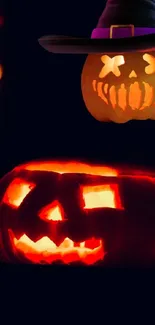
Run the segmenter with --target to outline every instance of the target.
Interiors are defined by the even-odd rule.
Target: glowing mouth
[[[105,254],[101,240],[97,240],[93,238],[89,240],[79,243],[74,243],[70,238],[65,238],[63,242],[58,246],[51,240],[47,237],[42,238],[36,242],[34,242],[25,234],[18,239],[13,235],[12,239],[14,245],[16,249],[24,254],[26,258],[27,258],[34,263],[51,263],[55,261],[61,261],[66,264],[68,264],[72,262],[81,261],[84,263],[89,265],[103,259]]]
[[[139,82],[135,82],[130,85],[129,89],[128,89],[123,82],[120,86],[121,87],[112,86],[110,87],[107,83],[105,84],[102,82],[98,82],[94,79],[92,85],[94,91],[97,92],[99,98],[100,97],[108,106],[109,102],[115,110],[116,106],[124,110],[129,106],[132,110],[143,110],[147,107],[149,107],[153,104],[154,98],[154,88],[147,83],[143,81],[141,86]]]

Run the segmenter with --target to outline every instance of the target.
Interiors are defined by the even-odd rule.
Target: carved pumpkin
[[[107,167],[92,165],[86,165],[78,162],[74,163],[36,162],[19,166],[5,176],[0,183],[0,256],[3,261],[26,263],[80,263],[88,265],[96,263],[106,265],[118,261],[155,261],[155,176],[134,171],[130,173]]]
[[[119,123],[123,123],[133,119],[141,120],[146,119],[155,119],[155,51],[143,53],[136,52],[120,54],[102,54],[88,55],[88,56],[84,65],[82,75],[82,92],[84,101],[89,112],[99,121],[113,121]]]

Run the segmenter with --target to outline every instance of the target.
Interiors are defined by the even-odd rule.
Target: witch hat
[[[64,53],[81,54],[115,52],[139,51],[148,50],[155,47],[155,0],[107,0],[106,6],[100,18],[96,28],[92,32],[91,38],[79,38],[53,35],[40,37],[39,41],[40,45],[50,52],[57,53]]]

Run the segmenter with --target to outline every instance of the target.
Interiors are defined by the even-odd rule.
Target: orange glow
[[[117,170],[114,169],[106,166],[90,165],[78,162],[66,162],[68,163],[62,162],[32,162],[15,168],[16,170],[27,169],[25,170],[36,171],[47,171],[56,172],[61,174],[66,173],[75,173],[82,174],[82,173],[86,174],[104,176],[117,176],[118,174]]]
[[[0,79],[2,79],[3,75],[3,68],[1,64],[0,65]]]
[[[58,201],[55,201],[53,202],[42,209],[39,213],[39,217],[44,220],[50,221],[51,220],[55,221],[59,221],[63,220],[63,216],[62,211],[63,210]]]
[[[119,55],[112,58],[111,58],[107,55],[103,55],[101,58],[102,63],[104,63],[104,67],[102,69],[99,74],[99,78],[103,78],[107,76],[110,72],[114,72],[112,73],[117,77],[118,77],[122,74],[121,73],[119,69],[119,65],[120,66],[124,64],[125,64],[124,56],[123,55]]]
[[[121,202],[117,185],[104,185],[100,186],[89,186],[83,187],[83,195],[85,203],[85,209],[102,208],[106,207],[113,208],[122,208]]]
[[[133,69],[129,75],[129,78],[137,78],[137,74],[136,73]]]
[[[127,104],[127,89],[125,88],[125,84],[121,84],[120,89],[118,91],[118,104],[123,111],[125,111]]]
[[[116,95],[116,91],[115,86],[111,86],[113,87],[110,87],[109,93],[110,97],[110,100],[113,108],[115,108],[117,103]]]
[[[155,119],[155,77],[154,79],[155,71],[155,52],[151,53],[125,53],[121,55],[112,56],[108,55],[92,54],[88,55],[82,71],[81,80],[81,87],[84,101],[87,108],[91,115],[96,119],[102,122],[112,121],[118,123],[124,123],[133,119],[140,120],[151,119]]]
[[[15,208],[18,208],[23,201],[24,199],[28,194],[35,186],[35,184],[29,183],[24,180],[20,179],[21,178],[16,178],[8,187],[5,194],[3,198],[3,202]]]
[[[65,238],[63,242],[58,246],[51,240],[47,237],[42,238],[36,242],[31,241],[28,236],[24,234],[24,235],[17,239],[13,236],[13,242],[17,250],[23,253],[27,259],[34,263],[51,263],[55,261],[61,261],[66,264],[74,262],[80,261],[88,265],[94,264],[96,262],[103,259],[105,255],[101,240],[97,240],[93,238],[84,242],[80,243],[74,243],[70,238]]]
[[[147,83],[145,82],[143,82],[145,89],[145,94],[143,106],[139,109],[142,110],[147,107],[148,107],[152,104],[154,97],[154,88]]]
[[[131,110],[143,110],[153,104],[154,97],[155,91],[154,93],[154,88],[147,83],[143,81],[144,87],[144,89],[143,94],[141,88],[140,90],[140,85],[137,81],[135,82],[130,84],[129,89],[127,92],[128,88],[124,86],[126,85],[121,83],[120,87],[117,87],[113,85],[110,88],[108,84],[109,90],[109,101],[108,100],[106,96],[105,86],[103,82],[96,82],[96,89],[98,97],[99,97],[108,105],[109,102],[110,102],[114,110],[115,108],[120,107],[124,112],[128,103]],[[144,99],[143,104],[141,104],[141,100],[143,95],[144,95]],[[93,80],[93,88],[94,86],[94,82],[97,80]]]
[[[102,90],[103,82],[98,82],[97,87],[98,95],[108,106],[108,101]]]
[[[129,104],[132,109],[132,110],[139,109],[141,104],[141,101],[142,93],[138,82],[134,82],[134,83],[130,85],[129,100]]]
[[[149,64],[145,69],[146,74],[154,74],[155,72],[155,57],[149,54],[144,54],[143,57],[144,60]]]

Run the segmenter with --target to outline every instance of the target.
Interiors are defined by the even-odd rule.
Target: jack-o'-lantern
[[[136,52],[135,53],[109,54],[93,54],[88,56],[85,63],[82,74],[82,93],[87,108],[92,115],[99,121],[112,121],[120,123],[133,119],[155,119],[155,52],[140,53]]]
[[[155,5],[154,0],[138,0],[134,1],[128,0],[124,1],[118,0],[107,0],[106,6],[100,18],[96,28],[92,32],[91,38],[78,38],[54,35],[42,37],[39,41],[42,46],[49,51],[55,53],[89,54],[84,65],[81,84],[83,98],[87,108],[93,117],[102,122],[109,121],[113,121],[119,123],[123,123],[133,119],[141,120],[146,119],[155,119]]]
[[[0,182],[0,258],[4,261],[9,262],[49,264],[57,263],[70,264],[75,263],[89,265],[95,264],[105,265],[118,261],[139,262],[155,261],[155,174],[146,174],[134,171],[118,170],[108,167],[93,165],[88,165],[78,162],[54,162],[50,161],[29,163],[19,166],[2,178]]]

